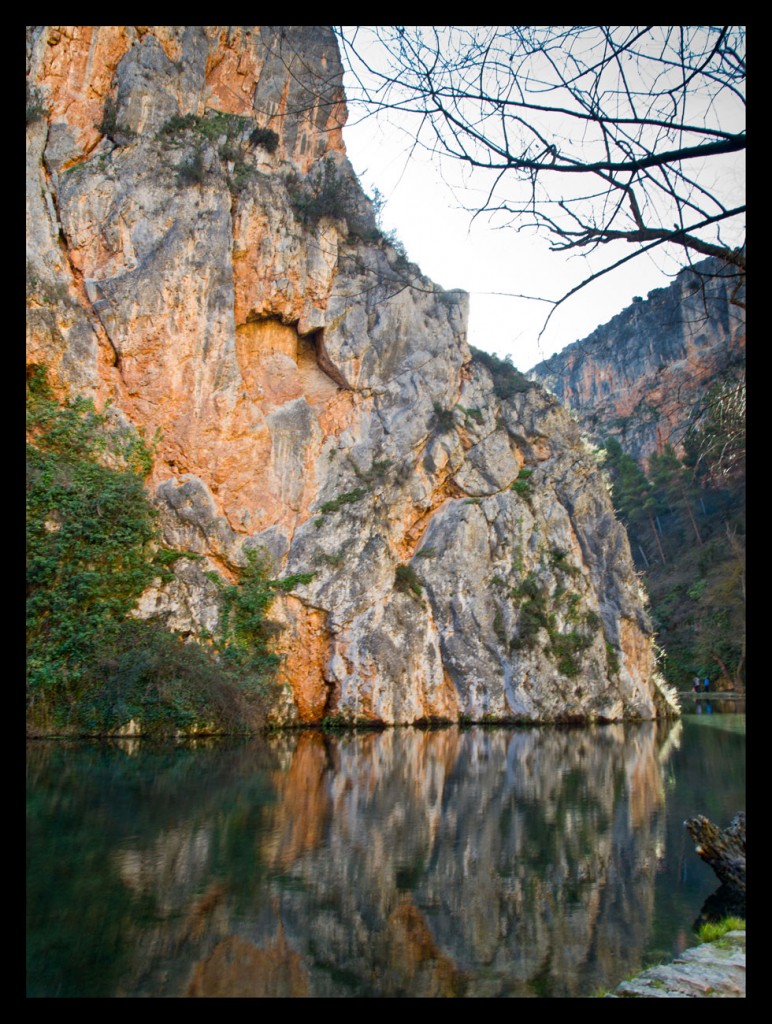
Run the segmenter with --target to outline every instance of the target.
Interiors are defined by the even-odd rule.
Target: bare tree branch
[[[463,204],[474,217],[483,214],[517,230],[530,225],[549,240],[553,251],[581,250],[586,254],[620,242],[636,246],[636,253],[616,256],[553,304],[554,308],[585,285],[658,244],[722,259],[745,274],[744,198],[719,187],[721,170],[745,151],[745,30],[741,27],[530,27],[435,28],[386,27],[352,32],[337,28],[343,60],[356,74],[347,98],[351,108],[394,118],[425,149],[443,159],[451,158],[464,165],[485,200]]]

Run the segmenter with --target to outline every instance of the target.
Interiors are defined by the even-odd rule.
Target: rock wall
[[[277,693],[276,720],[312,722],[327,716],[391,723],[438,719],[547,720],[649,718],[666,709],[655,675],[648,622],[623,529],[614,517],[604,480],[575,425],[553,396],[534,386],[504,402],[496,398],[487,370],[473,361],[466,342],[467,296],[441,291],[385,241],[346,158],[340,132],[346,116],[340,62],[333,34],[326,28],[36,27],[27,34],[27,361],[46,364],[61,394],[88,394],[100,405],[110,400],[116,415],[159,441],[149,483],[168,545],[201,557],[177,560],[174,580],[145,592],[139,611],[159,616],[183,636],[217,628],[217,592],[208,571],[233,581],[252,546],[269,550],[278,575],[314,572],[312,581],[278,597],[272,613],[285,627],[278,644],[285,657]]]
[[[650,291],[646,300],[637,301],[586,337],[529,370],[528,376],[553,392],[575,415],[582,428],[595,438],[616,437],[629,454],[644,463],[652,453],[661,452],[668,443],[680,452],[684,436],[709,387],[721,373],[744,362],[746,328],[744,302],[746,289],[738,284],[736,270],[710,258],[680,272],[670,286]]]

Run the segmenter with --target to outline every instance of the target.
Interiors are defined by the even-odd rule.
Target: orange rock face
[[[701,408],[707,390],[725,370],[743,360],[746,340],[744,307],[733,302],[737,282],[730,268],[723,267],[714,260],[706,260],[681,273],[669,288],[652,291],[647,300],[633,305],[588,337],[534,368],[530,375],[547,385],[572,410],[592,437],[616,436],[627,452],[645,464],[652,453],[660,453],[670,444],[679,454],[693,414]]]
[[[309,979],[300,956],[287,945],[281,933],[275,943],[265,948],[260,948],[237,935],[230,936],[218,944],[209,956],[194,968],[186,996],[197,998],[301,998],[309,995]]]
[[[146,484],[161,511],[165,544],[205,558],[204,567],[179,562],[173,589],[154,588],[141,614],[169,612],[182,633],[209,632],[218,612],[208,569],[233,582],[249,548],[265,548],[278,575],[307,579],[277,598],[272,615],[283,624],[280,718],[307,724],[331,715],[373,722],[411,722],[464,715],[538,719],[556,717],[560,702],[549,689],[526,691],[524,680],[541,674],[542,653],[515,655],[521,613],[508,598],[529,574],[541,574],[546,593],[566,588],[549,567],[550,543],[566,551],[586,584],[580,598],[594,614],[605,600],[610,622],[624,613],[635,626],[621,656],[632,658],[627,700],[648,706],[645,620],[603,579],[586,536],[613,513],[600,483],[597,500],[568,500],[561,461],[591,470],[567,417],[539,391],[526,392],[500,404],[485,369],[474,364],[466,342],[467,297],[435,286],[378,234],[373,211],[345,157],[341,131],[346,117],[340,60],[332,30],[318,27],[85,27],[31,28],[27,38],[28,79],[47,113],[27,123],[28,362],[45,364],[62,395],[88,394],[155,443],[155,461]],[[605,656],[591,655],[583,667],[594,685],[605,686]],[[511,487],[525,465],[534,473],[526,494]]]

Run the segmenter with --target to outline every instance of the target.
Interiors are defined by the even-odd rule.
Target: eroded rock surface
[[[642,463],[669,444],[680,453],[686,433],[710,386],[730,369],[744,367],[746,327],[745,318],[745,289],[735,269],[712,257],[680,272],[669,287],[655,289],[589,335],[532,368],[527,375],[547,387],[568,407],[591,437],[616,437],[627,452]]]
[[[250,546],[266,548],[278,574],[313,573],[313,581],[277,598],[272,615],[286,626],[279,643],[284,659],[276,719],[309,722],[328,716],[389,723],[438,719],[549,720],[647,718],[672,710],[657,684],[649,625],[623,528],[615,519],[603,477],[575,425],[554,398],[536,386],[499,401],[487,370],[473,360],[466,341],[467,296],[439,289],[384,240],[344,153],[341,130],[346,117],[340,61],[332,31],[324,28],[78,27],[28,29],[27,76],[39,109],[27,124],[27,360],[47,365],[61,394],[87,394],[159,441],[148,486],[160,510],[165,542],[196,557],[175,563],[175,579],[144,594],[139,613],[160,616],[183,635],[216,628],[218,609],[212,570],[233,582]]]

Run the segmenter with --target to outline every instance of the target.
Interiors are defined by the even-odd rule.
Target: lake
[[[696,941],[691,927],[719,883],[695,853],[682,821],[700,812],[723,826],[745,805],[745,715],[686,715],[674,723],[613,724],[589,727],[452,727],[436,730],[405,728],[345,733],[287,732],[245,741],[216,740],[161,744],[136,740],[98,743],[38,741],[27,744],[27,994],[34,997],[352,997],[571,997],[596,995],[646,966],[669,958]]]

